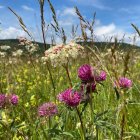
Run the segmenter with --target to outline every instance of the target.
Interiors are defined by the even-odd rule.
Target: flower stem
[[[67,70],[66,71],[68,78],[70,86],[71,87],[72,87],[72,83],[69,72],[68,65],[63,67]]]
[[[55,91],[56,87],[55,89],[55,85],[51,71],[48,65],[48,64],[47,62],[47,67],[50,77],[52,85],[54,91],[55,103],[56,101]]]
[[[120,140],[123,140],[124,131],[125,123],[125,114],[123,112],[121,123],[121,129]]]
[[[120,136],[120,140],[123,140],[124,132],[126,120],[126,104],[125,106],[126,103],[125,98],[123,102],[125,102],[122,104],[124,104],[122,113],[121,124],[121,129]]]
[[[89,99],[90,111],[91,115],[90,113],[91,117],[91,124],[93,128],[92,129],[94,132],[94,110],[93,106],[92,93],[89,94]],[[98,140],[98,129],[97,131],[98,127],[96,126],[95,130],[96,128],[96,139]]]
[[[80,116],[80,112],[76,106],[76,111],[80,121],[82,131],[83,135],[83,140],[87,139],[86,138],[85,134],[84,127],[81,115]],[[66,71],[68,78],[71,89],[73,87],[72,84],[72,83],[69,72],[68,65],[68,63],[66,67],[65,65],[64,67],[66,70]]]
[[[83,122],[79,111],[77,107],[76,106],[76,111],[80,121],[82,131],[83,135],[83,140],[87,139],[86,138],[84,128]]]

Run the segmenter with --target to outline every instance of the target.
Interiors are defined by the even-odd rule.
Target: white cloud
[[[100,26],[95,28],[95,34],[99,36],[103,35],[110,34],[115,31],[116,27],[115,24],[111,23],[112,24]]]
[[[130,33],[126,32],[122,29],[118,27],[113,23],[111,23],[107,25],[101,25],[101,24],[96,27],[95,27],[94,31],[97,41],[107,41],[111,39],[109,38],[117,38],[118,40],[122,40],[124,35],[127,34],[125,37],[128,37],[128,33],[130,36]],[[114,41],[113,39],[112,41]]]
[[[68,8],[66,8],[63,10],[61,15],[64,16],[71,16],[69,15],[73,16],[76,16],[76,13],[74,8],[66,7]]]
[[[71,27],[74,23],[76,25],[79,21],[74,8],[70,7],[65,7],[65,8],[60,11],[61,10],[57,10],[57,12],[58,22],[61,27],[67,27],[67,29],[71,29]]]
[[[100,25],[95,26],[94,30],[95,36],[96,37],[95,41],[110,41],[111,36],[112,37],[115,38],[115,36],[118,40],[122,40],[124,35],[125,35],[124,40],[124,42],[126,42],[130,44],[133,44],[133,39],[136,34],[125,31],[122,29],[118,27],[113,23],[111,23],[107,25],[102,25],[99,20]],[[25,37],[29,38],[26,33],[22,30],[14,27],[10,27],[5,29],[4,29],[0,31],[0,39],[15,39],[19,37]],[[72,22],[67,22],[67,24],[65,23],[66,28],[65,29],[68,39],[68,41],[71,40],[70,34],[71,28],[71,24],[69,24],[75,21],[70,21]],[[40,38],[37,35],[36,31],[34,30],[34,37],[37,40],[35,41],[40,41],[42,42]],[[138,36],[136,39],[136,44],[140,45],[140,40]],[[50,43],[50,40],[51,36],[49,31],[49,36],[48,34],[47,39],[48,43]],[[61,39],[56,36],[56,42],[58,43],[62,42],[59,40]],[[79,35],[81,34],[79,29],[77,33]],[[62,26],[63,24],[63,22],[65,21],[61,21]],[[89,35],[89,32],[86,33]],[[112,41],[114,41],[113,38]]]
[[[34,11],[34,9],[26,5],[22,5],[22,8],[27,11]]]
[[[26,37],[26,34],[23,30],[15,28],[16,27],[8,27],[10,28],[2,29],[0,32],[0,39],[16,39],[18,37]]]
[[[96,27],[95,28],[94,30],[95,36],[98,42],[99,41],[106,41],[104,42],[109,41],[109,42],[112,41],[113,43],[115,37],[116,38],[118,39],[118,41],[122,41],[122,40],[127,43],[132,44],[134,43],[134,36],[136,40],[135,39],[135,44],[138,45],[140,44],[140,39],[136,33],[126,31],[123,29],[118,27],[113,23],[110,24],[106,25],[101,25],[101,24]],[[113,38],[112,39],[112,40],[109,39]],[[89,31],[88,34],[89,36]]]
[[[68,17],[70,18],[60,20],[58,21],[60,26],[62,27],[69,26],[68,28],[71,28],[72,25],[76,23],[76,21],[72,18]]]

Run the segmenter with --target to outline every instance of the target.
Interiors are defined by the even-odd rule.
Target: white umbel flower
[[[74,42],[70,42],[69,44],[65,45],[61,44],[63,45],[57,45],[45,51],[45,55],[46,59],[45,60],[51,63],[54,67],[67,64],[69,60],[70,61],[74,59],[76,59],[80,56],[83,56],[81,57],[85,56],[86,53],[85,52],[84,47],[83,47],[80,45]]]
[[[10,46],[2,45],[4,46],[0,46],[0,49],[6,51],[12,48]]]

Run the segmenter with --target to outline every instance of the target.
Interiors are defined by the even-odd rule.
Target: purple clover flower
[[[80,102],[81,98],[80,93],[76,91],[74,91],[70,88],[71,89],[68,89],[58,95],[58,99],[60,102],[64,102],[67,106],[74,107],[78,106]]]
[[[14,105],[17,105],[18,103],[18,96],[14,94],[10,95],[10,103]]]
[[[122,88],[130,88],[132,85],[132,81],[129,79],[124,77],[120,77],[122,78],[119,78],[118,85]]]
[[[85,82],[89,82],[94,80],[93,69],[94,71],[93,67],[87,64],[85,64],[81,66],[80,67],[78,70],[78,76],[81,80]]]
[[[45,103],[39,107],[38,111],[38,115],[41,117],[46,117],[44,116],[48,117],[51,117],[57,114],[58,112],[57,106],[53,103],[51,102],[47,102],[49,103]]]
[[[97,76],[95,76],[95,81],[100,82],[106,80],[106,72],[105,71],[101,71],[99,75]]]
[[[0,94],[0,109],[4,107],[6,102],[6,98],[5,94]]]
[[[81,92],[87,91],[85,92],[87,93],[94,92],[96,89],[96,84],[94,83],[89,83],[87,84],[82,84],[81,87]]]

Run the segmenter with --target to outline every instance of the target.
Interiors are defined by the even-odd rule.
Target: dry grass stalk
[[[44,13],[44,5],[45,1],[43,0],[38,0],[39,2],[40,8],[40,12],[41,16],[40,14],[41,18],[41,25],[42,35],[44,47],[45,51],[47,48],[45,37],[45,26]]]
[[[32,34],[31,36],[31,32],[30,34],[28,30],[27,29],[27,28],[22,19],[16,12],[9,7],[7,8],[17,17],[21,27],[31,38],[32,39],[34,40]]]

